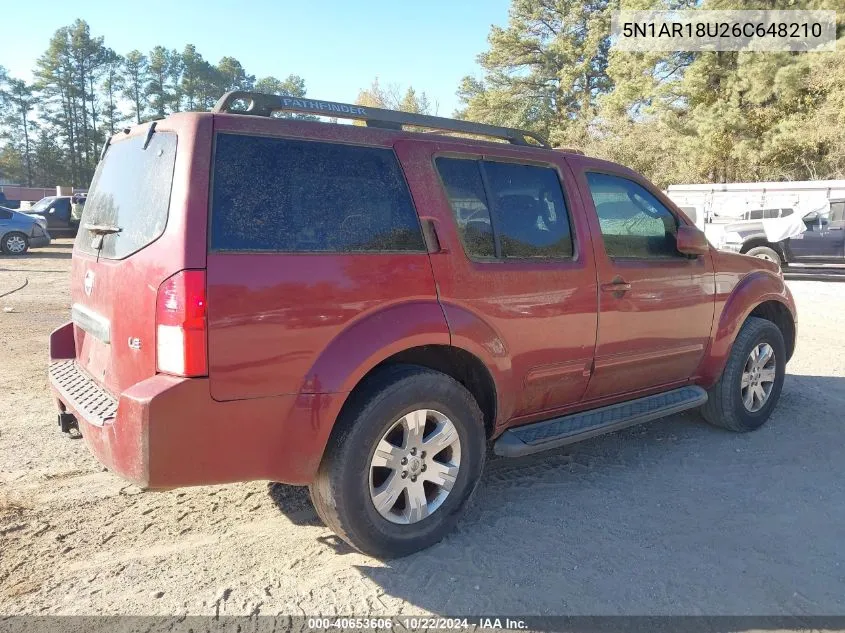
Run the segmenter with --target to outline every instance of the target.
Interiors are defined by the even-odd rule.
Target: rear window
[[[171,132],[156,132],[151,137],[147,149],[143,149],[145,135],[136,136],[112,143],[96,170],[84,208],[75,247],[84,252],[97,255],[95,235],[84,227],[93,225],[119,228],[119,232],[103,236],[99,257],[113,259],[122,259],[136,252],[154,241],[163,233],[167,220],[178,136]]]
[[[211,230],[211,249],[219,251],[323,252],[388,252],[425,250],[419,222],[395,154],[388,149],[231,134],[218,134],[215,149]]]

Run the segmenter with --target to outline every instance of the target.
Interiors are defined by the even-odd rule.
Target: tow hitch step
[[[498,456],[518,457],[562,446],[697,407],[707,403],[707,392],[699,386],[686,386],[677,389],[587,411],[521,426],[505,431],[494,444],[494,451]]]

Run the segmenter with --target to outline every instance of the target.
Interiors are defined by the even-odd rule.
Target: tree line
[[[610,15],[616,9],[841,9],[841,0],[511,0],[507,25],[491,27],[488,49],[479,55],[480,76],[466,76],[456,90],[461,104],[454,117],[526,129],[546,135],[554,145],[574,148],[630,166],[662,186],[675,183],[845,178],[845,12],[838,11],[838,50],[826,53],[674,52],[633,53],[614,50],[610,38]],[[147,53],[134,50],[122,55],[106,46],[103,37],[93,36],[87,23],[79,20],[54,32],[46,52],[37,60],[32,84],[0,72],[0,174],[19,183],[88,185],[105,139],[121,127],[185,110],[208,110],[225,91],[243,89],[293,96],[306,95],[305,80],[294,73],[283,79],[251,76],[235,57],[223,57],[216,65],[204,59],[192,44],[179,51],[157,46]],[[382,86],[377,79],[359,93],[356,103],[437,115],[438,105],[412,87]]]
[[[662,186],[674,183],[765,181],[845,178],[845,14],[841,0],[512,0],[506,27],[491,27],[488,50],[479,55],[482,77],[464,77],[458,92],[462,104],[458,116],[477,121],[524,128],[545,134],[555,145],[571,147],[630,166]],[[633,53],[614,50],[609,37],[611,12],[621,7],[625,9],[838,9],[837,51],[821,53],[687,52]]]
[[[293,73],[282,80],[272,76],[255,79],[235,57],[225,56],[215,64],[203,58],[194,45],[188,43],[181,51],[157,46],[147,53],[134,50],[122,55],[106,45],[102,36],[94,36],[85,20],[76,20],[72,25],[58,29],[51,38],[47,49],[36,61],[32,84],[12,76],[0,65],[0,175],[19,184],[34,185],[68,184],[83,188],[89,184],[105,139],[124,126],[162,117],[177,111],[208,110],[224,92],[237,89],[252,90],[290,96],[305,96],[305,80]]]

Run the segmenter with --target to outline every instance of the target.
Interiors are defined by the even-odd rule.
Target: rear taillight
[[[158,290],[156,306],[156,335],[157,367],[158,371],[188,377],[203,376],[208,374],[207,349],[206,289],[206,279],[205,272],[200,270],[184,270],[172,276],[162,283]]]

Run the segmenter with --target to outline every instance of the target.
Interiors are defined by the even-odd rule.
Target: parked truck
[[[720,249],[751,255],[786,266],[792,264],[845,264],[845,180],[675,185],[668,187],[667,195],[707,234],[709,240]]]
[[[23,210],[24,213],[41,216],[46,220],[48,230],[54,235],[75,235],[79,225],[79,220],[73,213],[74,200],[75,196],[68,195],[64,196],[49,196],[43,198],[30,208]]]

